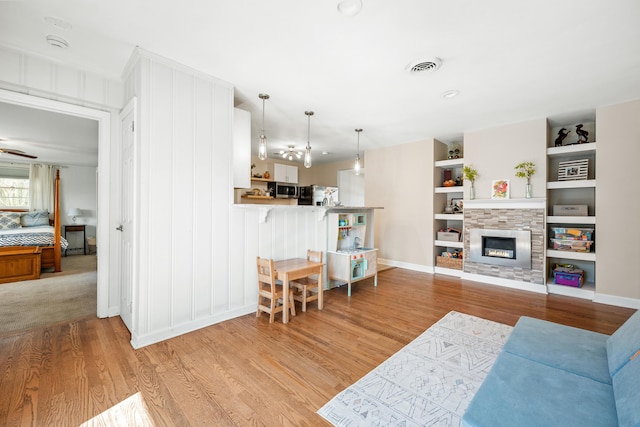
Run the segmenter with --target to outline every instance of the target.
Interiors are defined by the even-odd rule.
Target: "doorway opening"
[[[109,230],[110,218],[110,152],[111,114],[108,112],[19,93],[0,89],[0,102],[82,118],[96,121],[98,125],[98,135],[97,200],[97,216],[99,220],[96,224],[97,260],[97,290],[96,313],[98,317],[106,317],[113,313],[109,313],[109,271],[111,266],[109,253],[110,243],[110,234]]]

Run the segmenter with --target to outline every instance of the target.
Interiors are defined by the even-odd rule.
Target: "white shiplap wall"
[[[0,46],[0,87],[9,90],[78,105],[100,109],[106,107],[119,110],[123,105],[123,88],[121,82],[112,80],[53,61],[47,58]]]
[[[125,74],[125,98],[138,98],[138,142],[136,168],[138,199],[134,201],[138,231],[134,239],[138,273],[133,281],[133,318],[132,343],[136,348],[234,317],[254,312],[257,300],[255,261],[256,255],[278,258],[304,256],[308,247],[326,249],[326,224],[314,209],[273,209],[264,222],[260,207],[234,207],[232,190],[233,162],[233,89],[229,84],[139,49],[134,55]]]

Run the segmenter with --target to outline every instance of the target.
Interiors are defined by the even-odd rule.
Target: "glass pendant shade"
[[[260,136],[258,148],[258,158],[261,160],[267,160],[267,138],[265,134],[264,126],[265,122],[264,118],[265,104],[265,100],[269,98],[269,94],[259,94],[259,98],[262,99],[262,130]]]
[[[267,158],[267,153],[266,136],[262,135],[260,135],[260,139],[258,149],[258,158],[261,160],[266,160]]]
[[[311,147],[308,145],[306,148],[304,158],[304,165],[306,168],[310,168],[312,165],[311,151]]]
[[[359,175],[361,170],[361,164],[359,154],[359,136],[363,129],[354,129],[357,133],[358,137],[357,141],[357,150],[354,165],[354,171],[356,175]]]
[[[315,113],[312,111],[305,111],[305,115],[307,115],[308,119],[308,138],[307,145],[305,150],[304,159],[304,164],[305,168],[310,168],[312,165],[311,149],[310,142],[310,120],[311,116]]]

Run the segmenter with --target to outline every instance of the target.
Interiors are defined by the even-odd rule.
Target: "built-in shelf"
[[[561,157],[570,156],[573,154],[588,154],[595,153],[596,149],[596,144],[594,141],[593,143],[579,144],[557,147],[551,147],[547,148],[547,157]]]
[[[460,220],[460,221],[464,219],[464,215],[461,213],[457,214],[436,214],[434,215],[435,219],[442,220]]]
[[[271,179],[259,178],[253,177],[252,176],[251,181],[262,182],[275,182]]]
[[[452,186],[450,187],[435,187],[435,193],[459,193],[463,192],[464,188],[463,186]]]
[[[265,195],[244,195],[240,196],[243,198],[254,199],[262,199],[267,200],[274,199],[274,197]]]
[[[589,282],[584,283],[580,288],[562,285],[558,285],[553,282],[553,278],[548,278],[547,286],[549,293],[580,298],[591,300],[593,300],[595,293],[595,283]]]
[[[463,249],[464,245],[464,242],[458,242],[439,240],[435,240],[434,245],[440,247],[446,247]]]
[[[552,224],[596,224],[596,216],[547,216],[547,223]]]
[[[460,270],[441,267],[436,266],[435,268],[434,266],[434,273],[439,274],[443,274],[456,277],[462,277],[464,271]]]
[[[547,182],[547,189],[553,190],[556,189],[562,189],[585,188],[596,188],[596,179],[589,179],[587,180],[580,180],[558,181]]]
[[[458,159],[452,159],[440,160],[435,162],[435,167],[447,168],[462,167],[464,164],[464,159],[460,158],[456,158]]]
[[[576,252],[564,250],[547,249],[547,258],[558,258],[574,260],[589,261],[596,261],[596,256],[595,252]]]

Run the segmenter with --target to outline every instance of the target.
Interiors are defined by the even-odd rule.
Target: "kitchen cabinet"
[[[548,214],[546,219],[548,240],[546,253],[547,283],[547,288],[550,293],[579,297],[593,300],[596,288],[595,277],[596,261],[595,242],[590,252],[576,252],[568,250],[555,250],[551,244],[551,239],[554,235],[553,230],[557,228],[591,229],[595,231],[596,219],[596,142],[558,146],[554,146],[553,142],[550,138],[547,142],[547,159],[548,163],[547,192]],[[555,264],[570,264],[584,271],[585,277],[585,282],[581,288],[555,284],[553,269]],[[561,176],[560,162],[588,160],[587,174],[586,179],[569,180]],[[556,215],[555,209],[559,205],[582,205],[587,207],[587,216],[572,216]],[[583,121],[591,136],[595,134],[595,123],[591,117]],[[550,130],[549,135],[555,140],[557,132],[563,125]],[[565,124],[564,128],[571,129],[574,124]]]
[[[298,182],[298,167],[296,166],[274,163],[274,181],[279,182],[284,182],[288,183],[297,184]]]
[[[462,170],[464,163],[464,158],[449,158],[449,152],[453,146],[435,140],[434,147],[434,182],[435,186],[434,193],[433,243],[434,247],[434,273],[444,274],[461,277],[463,273],[462,269],[447,267],[438,264],[443,252],[453,253],[462,251],[464,245],[463,241],[438,240],[438,231],[450,229],[460,230],[461,236],[464,228],[463,209],[463,185],[449,186],[443,186],[448,179],[455,180],[462,176]],[[446,213],[447,206],[455,209],[450,213]]]

